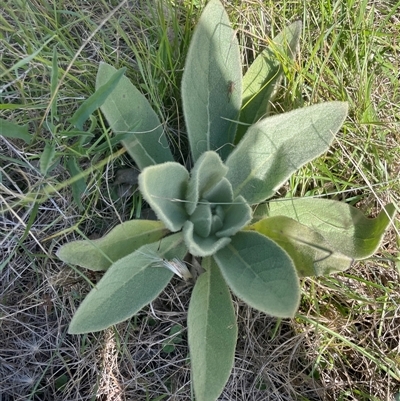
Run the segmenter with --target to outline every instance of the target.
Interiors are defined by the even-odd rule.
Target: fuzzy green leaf
[[[287,253],[278,245],[267,237],[256,232],[243,231],[236,234],[232,239],[231,243],[216,253],[214,257],[228,285],[237,296],[254,308],[277,317],[293,317],[299,307],[300,293],[299,281],[292,261]]]
[[[146,305],[156,298],[169,282],[173,275],[171,271],[165,268],[150,256],[154,253],[159,253],[161,258],[171,259],[174,257],[183,258],[187,251],[183,243],[181,233],[165,237],[163,241],[141,247],[136,251],[120,259],[110,267],[100,281],[90,292],[79,307],[72,320],[69,329],[69,334],[78,334],[99,331],[132,317]]]
[[[282,215],[293,219],[309,227],[313,230],[322,235],[331,245],[333,249],[351,258],[358,259],[363,259],[373,255],[378,248],[385,232],[394,216],[396,211],[393,204],[389,204],[379,213],[377,217],[372,219],[365,217],[361,211],[343,202],[325,199],[301,198],[297,198],[279,202],[270,202],[269,216],[278,216]]]
[[[118,225],[111,230],[107,235],[100,239],[75,241],[64,245],[58,250],[57,255],[63,262],[74,264],[92,270],[106,270],[116,261],[132,253],[142,246],[148,244],[158,241],[165,236],[168,232],[162,222],[145,220],[131,220]]]
[[[116,70],[110,77],[107,82],[100,86],[96,88],[95,93],[85,100],[75,112],[72,117],[69,121],[79,130],[83,130],[84,123],[94,111],[98,109],[105,101],[117,86],[118,83],[124,75],[126,68],[121,68],[120,70]]]
[[[302,25],[301,21],[296,21],[282,30],[278,35],[273,38],[271,45],[262,52],[252,63],[243,78],[243,104],[239,120],[247,125],[239,125],[235,140],[238,142],[244,135],[249,125],[254,123],[262,117],[266,115],[275,88],[282,74],[282,61],[279,59],[288,60],[294,59],[300,38]],[[278,52],[279,58],[277,56]]]
[[[208,191],[205,191],[202,195],[202,197],[211,203],[219,204],[230,203],[233,199],[233,190],[231,184],[224,176],[220,181],[220,182]]]
[[[145,97],[140,93],[127,77],[123,76],[120,80],[115,89],[107,98],[101,107],[101,109],[114,133],[121,136],[122,142],[128,152],[141,170],[147,166],[174,160],[168,145],[168,142],[162,126],[156,114]],[[103,86],[117,70],[113,67],[105,63],[100,63],[96,81],[96,90]]]
[[[8,121],[0,118],[0,135],[1,135],[7,138],[16,138],[21,139],[27,143],[28,144],[30,144],[33,137],[28,131],[28,124],[22,126]]]
[[[190,217],[190,221],[194,224],[194,232],[201,237],[205,238],[209,236],[211,232],[213,225],[213,217],[211,208],[209,203],[204,201],[200,204],[197,207]]]
[[[194,230],[194,224],[190,221],[186,221],[183,227],[183,234],[190,253],[194,256],[203,257],[212,255],[220,249],[226,246],[231,240],[231,239],[227,237],[219,238],[214,234],[207,237],[203,237],[196,234]]]
[[[204,9],[193,34],[187,56],[182,81],[182,102],[191,150],[195,162],[203,152],[210,150],[216,150],[224,160],[232,149],[241,102],[241,68],[239,47],[235,32],[231,27],[229,19],[220,1],[216,0],[211,0]]]
[[[325,152],[331,144],[336,133],[340,128],[347,114],[347,103],[339,102],[327,102],[262,119],[251,126],[244,137],[227,159],[226,164],[229,169],[226,177],[232,184],[235,196],[242,195],[251,204],[259,203],[272,196],[295,171],[308,162]]]
[[[274,216],[262,220],[248,227],[248,229],[256,231],[268,237],[277,243],[289,254],[295,265],[297,272],[300,277],[326,275],[348,269],[352,262],[352,258],[344,255],[332,248],[331,244],[319,233],[293,219],[283,216]]]
[[[228,169],[222,162],[217,152],[209,151],[202,154],[197,161],[192,169],[186,199],[187,200],[186,207],[188,214],[192,214],[196,207],[197,203],[203,195],[217,185],[226,174]]]
[[[83,211],[84,207],[82,203],[82,197],[86,190],[87,186],[85,181],[86,177],[78,164],[76,158],[72,156],[66,158],[66,165],[67,169],[72,177],[82,176],[80,178],[71,183],[72,194],[75,202],[78,206],[79,210]]]
[[[163,221],[166,227],[173,232],[180,230],[188,217],[185,208],[185,202],[189,176],[188,171],[180,164],[173,162],[168,162],[161,164],[145,168],[139,176],[139,187],[142,194],[145,199],[149,204],[159,219]]]
[[[234,235],[247,224],[251,221],[252,215],[252,210],[243,197],[239,196],[229,205],[223,205],[222,207],[224,214],[223,226],[221,230],[216,232],[216,236],[220,238],[225,236],[229,237]]]
[[[192,293],[188,314],[188,335],[194,391],[197,401],[215,401],[221,393],[229,377],[234,361],[234,355],[237,337],[237,324],[229,290],[215,262],[210,258],[206,258],[203,262],[206,272],[198,278]]]

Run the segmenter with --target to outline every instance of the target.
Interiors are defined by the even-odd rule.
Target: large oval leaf
[[[346,256],[334,249],[330,243],[319,233],[289,217],[283,216],[275,216],[266,218],[251,225],[247,229],[256,231],[268,237],[277,243],[289,254],[295,265],[297,272],[300,277],[325,275],[345,270],[349,268],[352,262],[352,258]]]
[[[221,393],[229,377],[234,361],[234,355],[237,337],[237,324],[229,290],[217,266],[211,257],[203,259],[203,266],[207,271],[197,279],[191,298],[188,314],[188,335],[190,351],[191,367],[196,401],[215,401]]]
[[[333,249],[351,258],[358,259],[363,259],[373,255],[379,246],[385,232],[394,216],[396,211],[393,204],[389,204],[380,212],[376,218],[372,219],[367,218],[360,210],[346,203],[327,199],[301,198],[296,198],[274,202],[270,202],[269,216],[278,216],[282,215],[291,218],[321,234],[331,245]]]
[[[202,153],[208,150],[217,150],[224,161],[232,149],[241,102],[241,68],[239,47],[235,32],[230,25],[229,19],[220,1],[216,0],[211,0],[205,8],[194,31],[187,56],[182,81],[182,104],[193,158],[195,162]]]
[[[173,157],[168,145],[168,142],[162,126],[156,114],[145,97],[140,93],[127,77],[123,76],[119,81],[115,88],[102,105],[101,109],[114,133],[121,136],[122,142],[128,152],[141,170],[147,166],[169,161],[173,161]],[[96,90],[100,89],[117,71],[114,67],[102,62],[99,67],[96,80]]]
[[[299,281],[292,261],[286,252],[278,245],[267,237],[256,232],[245,231],[237,233],[232,239],[231,243],[217,252],[214,257],[226,281],[234,293],[249,305],[268,314],[279,317],[293,317],[299,305],[300,297]]]
[[[347,103],[339,102],[329,102],[295,110],[290,112],[266,118],[252,125],[236,148],[227,159],[226,164],[229,168],[226,178],[232,183],[235,196],[242,195],[251,204],[256,204],[272,196],[287,179],[299,168],[323,153],[328,149],[347,114]]]
[[[173,275],[171,271],[157,264],[152,255],[159,254],[161,258],[171,259],[174,257],[183,258],[187,251],[180,233],[166,237],[160,242],[144,246],[114,263],[107,271],[100,281],[91,291],[81,304],[70,323],[69,334],[78,334],[102,330],[112,325],[123,321],[133,316],[146,305],[156,298],[169,282]]]
[[[92,270],[106,270],[116,261],[132,253],[143,245],[152,243],[162,238],[169,232],[161,221],[138,220],[131,220],[118,225],[111,230],[107,235],[102,238],[94,240],[84,240],[71,242],[60,247],[56,255],[64,262],[77,265]]]

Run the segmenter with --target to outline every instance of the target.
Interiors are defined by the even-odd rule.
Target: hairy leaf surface
[[[340,128],[347,114],[347,103],[339,102],[327,102],[266,118],[252,125],[238,145],[228,158],[226,164],[229,169],[226,177],[232,184],[235,196],[242,195],[251,204],[259,203],[272,196],[295,171],[327,150],[332,142],[336,133]]]
[[[216,150],[224,161],[232,149],[241,102],[241,68],[239,47],[235,32],[231,27],[228,17],[220,1],[211,0],[204,9],[193,34],[187,56],[182,82],[182,100],[183,108],[193,160],[197,160],[203,152],[210,150]]]
[[[210,257],[203,260],[203,267],[207,270],[197,280],[191,298],[188,314],[188,333],[193,383],[197,401],[215,401],[221,393],[229,376],[233,365],[237,334],[237,326],[235,314],[229,290],[215,262]]]
[[[112,229],[109,233],[100,239],[75,241],[64,245],[58,250],[57,255],[60,259],[67,263],[75,264],[82,267],[93,270],[106,270],[116,261],[132,253],[143,245],[149,244],[159,240],[169,232],[161,221],[140,220],[131,220],[118,225]]]
[[[325,199],[303,198],[295,198],[291,200],[276,202],[270,202],[270,207],[269,216],[276,216],[282,215],[291,218],[321,234],[331,245],[333,249],[351,258],[358,259],[363,259],[372,255],[377,249],[381,241],[384,234],[395,214],[395,208],[393,204],[389,204],[373,219],[365,217],[361,211],[343,202]]]
[[[122,142],[128,152],[140,169],[156,164],[174,160],[171,152],[169,148],[167,139],[163,127],[154,111],[147,100],[136,88],[125,75],[119,81],[115,89],[107,98],[101,107],[101,109],[114,133],[121,136]],[[96,90],[103,86],[117,70],[113,67],[103,62],[100,64],[96,80]]]
[[[285,61],[294,59],[300,38],[302,25],[301,21],[296,21],[286,27],[277,35],[272,40],[270,45],[260,54],[256,58],[250,66],[243,78],[243,104],[240,116],[240,121],[242,124],[238,125],[238,129],[235,140],[237,143],[243,137],[249,125],[254,123],[261,118],[265,116],[270,105],[272,95],[283,71],[282,64]]]
[[[149,204],[159,219],[163,221],[166,227],[170,230],[174,232],[181,229],[188,216],[185,208],[185,204],[189,175],[188,171],[180,164],[173,162],[169,162],[147,167],[139,176],[139,187],[142,194],[145,199]]]
[[[278,245],[267,237],[256,232],[242,231],[233,236],[231,243],[216,253],[214,257],[228,285],[237,296],[254,308],[277,317],[293,317],[298,308],[300,297],[299,281],[292,261],[286,252]]]
[[[69,327],[69,334],[78,334],[102,330],[112,325],[123,321],[131,317],[156,298],[169,282],[173,275],[172,272],[155,261],[152,255],[159,254],[161,258],[171,259],[174,257],[183,258],[187,251],[182,239],[181,233],[169,236],[158,242],[144,246],[114,263],[107,271],[100,281],[90,292],[79,307],[73,318]]]
[[[81,104],[81,105],[75,112],[70,120],[71,124],[72,124],[80,130],[83,130],[84,123],[95,110],[102,106],[105,101],[110,94],[114,91],[126,70],[126,68],[122,68],[119,70],[115,70],[111,75],[107,82],[97,88],[94,94],[93,94]]]
[[[274,216],[262,220],[248,227],[249,230],[254,230],[268,237],[277,243],[289,254],[295,265],[297,272],[300,277],[325,275],[346,270],[351,266],[352,258],[342,254],[336,249],[319,233],[289,217],[283,216]]]
[[[186,209],[188,214],[192,214],[196,207],[197,203],[203,195],[209,191],[218,184],[225,175],[228,169],[222,162],[217,153],[209,151],[202,154],[191,171],[191,175],[188,188]]]

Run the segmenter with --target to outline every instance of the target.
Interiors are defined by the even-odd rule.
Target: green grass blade
[[[121,68],[121,69],[112,74],[106,83],[97,88],[94,94],[84,101],[69,121],[78,129],[83,131],[83,124],[89,117],[93,112],[103,105],[109,95],[115,90],[117,86],[124,74],[127,68]]]
[[[40,171],[42,175],[46,176],[46,175],[54,160],[56,153],[55,148],[55,144],[51,142],[47,142],[40,158]]]

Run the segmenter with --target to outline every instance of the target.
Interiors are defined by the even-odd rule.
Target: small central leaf
[[[194,232],[201,237],[205,238],[209,236],[211,232],[212,226],[212,213],[210,204],[207,202],[203,202],[199,204],[194,212],[190,217],[191,222],[194,224]]]
[[[221,181],[226,174],[228,169],[223,163],[217,153],[211,151],[203,153],[195,164],[191,172],[191,177],[189,182],[186,200],[187,200],[186,207],[187,212],[189,215],[193,213],[199,200],[204,197],[204,194],[211,192],[216,188],[218,188]]]
[[[223,226],[223,218],[217,215],[213,215],[212,218],[212,223],[211,230],[214,234],[215,233],[220,230]]]

